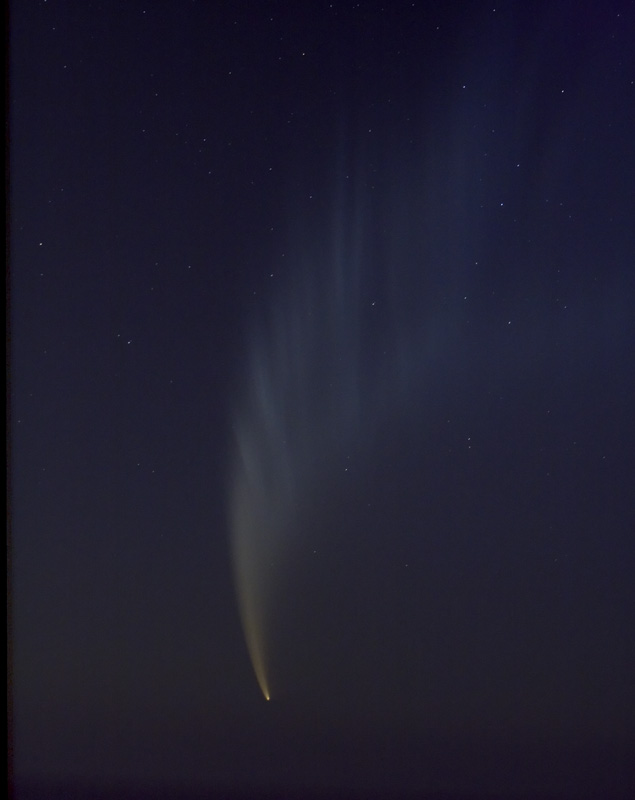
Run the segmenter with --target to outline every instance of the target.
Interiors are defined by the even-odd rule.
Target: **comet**
[[[325,463],[342,451],[356,434],[359,398],[355,301],[343,297],[347,272],[337,260],[336,273],[318,289],[307,276],[273,304],[269,317],[264,320],[250,342],[239,398],[234,409],[233,427],[235,438],[231,471],[231,486],[229,507],[230,539],[236,593],[246,645],[255,676],[265,700],[270,701],[271,627],[284,596],[285,581],[294,562],[294,549],[302,543],[303,515],[310,508]],[[311,315],[314,308],[320,308],[319,316]]]
[[[287,263],[294,265],[258,308],[246,328],[243,355],[238,361],[231,422],[234,435],[229,474],[229,529],[235,587],[246,646],[260,691],[268,702],[271,698],[271,673],[282,653],[272,653],[276,621],[284,626],[287,581],[308,546],[304,531],[320,529],[316,510],[324,506],[324,495],[347,471],[350,457],[365,465],[384,430],[420,426],[422,388],[428,365],[445,351],[448,320],[452,320],[443,286],[434,294],[434,280],[427,281],[422,266],[431,248],[420,241],[426,187],[417,180],[416,172],[407,165],[396,182],[403,197],[392,197],[378,209],[372,206],[374,194],[364,192],[368,177],[342,168],[348,180],[335,189],[332,210],[319,218],[309,209],[318,230],[307,233],[304,219],[298,218],[296,241],[289,242]],[[430,197],[436,196],[438,187],[428,186]],[[439,262],[447,266],[447,254]]]

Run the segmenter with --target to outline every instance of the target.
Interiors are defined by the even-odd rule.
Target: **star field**
[[[473,3],[462,6],[421,2],[105,3],[38,0],[10,4],[8,96],[8,412],[10,768],[14,796],[333,797],[627,797],[635,782],[630,756],[635,744],[634,638],[634,327],[635,21],[632,3]]]

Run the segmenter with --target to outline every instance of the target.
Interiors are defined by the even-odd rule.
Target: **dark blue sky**
[[[61,787],[92,797],[164,790],[214,797],[265,791],[332,796],[477,794],[626,797],[635,779],[628,757],[635,747],[634,308],[635,298],[635,10],[633,3],[47,2],[12,3],[9,21],[9,453],[12,742],[16,797],[51,796]],[[249,582],[264,634],[273,701],[263,701],[245,643],[234,582],[237,510],[256,558]]]

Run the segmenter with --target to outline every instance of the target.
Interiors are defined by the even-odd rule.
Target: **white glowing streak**
[[[265,665],[265,616],[264,611],[265,601],[262,584],[262,569],[259,563],[257,524],[253,514],[252,503],[245,486],[239,481],[235,487],[232,502],[232,541],[235,581],[242,624],[249,654],[258,683],[266,699],[270,697]]]
[[[274,393],[271,371],[263,353],[257,353],[253,358],[249,374],[250,401],[234,423],[237,439],[233,467],[230,506],[231,541],[235,583],[245,639],[256,678],[265,698],[270,699],[267,643],[273,591],[277,584],[277,575],[285,554],[285,544],[294,507],[295,482],[285,444],[285,423],[281,416],[281,403]]]

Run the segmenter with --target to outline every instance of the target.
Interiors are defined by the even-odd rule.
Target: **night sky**
[[[10,753],[16,797],[507,797],[635,797],[635,534],[635,4],[631,2],[301,2],[26,0],[12,3],[9,19],[9,287]]]

